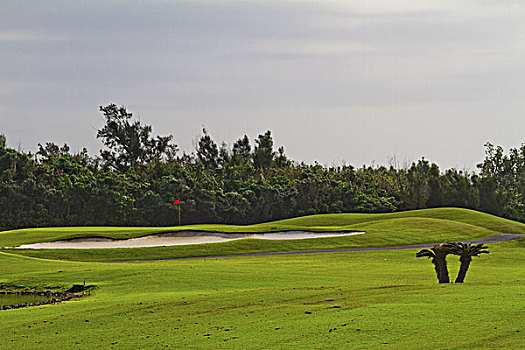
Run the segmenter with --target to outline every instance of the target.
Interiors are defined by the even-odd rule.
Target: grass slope
[[[502,218],[489,214],[467,209],[459,208],[433,208],[429,209],[414,210],[402,212],[374,214],[351,213],[343,214],[324,214],[308,216],[277,221],[274,223],[280,225],[325,227],[326,226],[345,226],[392,219],[413,218],[438,219],[473,225],[490,230],[508,233],[514,233],[521,234],[525,233],[525,224],[511,220]]]
[[[438,208],[386,214],[330,214],[309,216],[247,226],[231,225],[191,225],[179,227],[155,228],[92,227],[50,228],[26,229],[0,232],[0,246],[10,246],[77,237],[106,237],[120,239],[142,236],[155,233],[183,230],[194,230],[218,232],[262,232],[295,230],[316,231],[366,231],[364,235],[325,238],[306,240],[272,241],[248,239],[221,243],[149,248],[66,250],[17,250],[16,254],[52,259],[90,261],[146,260],[201,256],[206,256],[283,251],[320,250],[391,246],[477,239],[500,233],[525,233],[525,224],[466,209],[452,208]],[[2,250],[8,252],[15,252],[11,250]]]
[[[474,259],[464,285],[437,285],[432,264],[426,259],[415,259],[415,250],[343,253],[290,256],[253,257],[116,264],[44,260],[0,252],[0,283],[39,287],[55,286],[62,287],[84,281],[98,287],[89,297],[59,305],[0,311],[0,349],[220,349],[384,349],[479,349],[494,348],[525,349],[523,297],[525,279],[525,238],[515,241],[490,245],[490,254]],[[450,275],[455,275],[459,264],[456,258],[449,257]],[[370,230],[381,228],[378,221],[368,223]],[[397,218],[400,229],[406,227],[405,219]],[[477,226],[464,224],[468,229]]]

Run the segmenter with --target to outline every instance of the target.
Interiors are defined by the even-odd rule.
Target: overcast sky
[[[182,151],[190,152],[204,125],[217,143],[224,141],[230,145],[245,134],[252,139],[270,128],[277,147],[283,145],[288,156],[297,161],[326,164],[387,164],[395,156],[400,166],[424,157],[446,168],[473,169],[484,157],[484,143],[488,141],[506,148],[520,146],[525,140],[525,2],[459,0],[415,1],[326,1],[160,1],[91,1],[1,0],[0,5],[0,133],[6,134],[9,147],[35,152],[38,142],[68,143],[75,152],[86,146],[92,155],[97,154],[102,145],[95,132],[104,125],[98,106],[114,103],[125,106],[145,123],[152,125],[154,135],[172,135]]]

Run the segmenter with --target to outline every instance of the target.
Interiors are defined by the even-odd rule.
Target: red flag
[[[178,199],[174,201],[173,204],[180,204],[180,199],[179,201]]]

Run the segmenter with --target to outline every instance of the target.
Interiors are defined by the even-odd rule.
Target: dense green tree
[[[278,150],[274,160],[274,163],[277,168],[285,168],[291,165],[292,163],[287,157],[285,153],[283,145],[278,148]]]
[[[271,131],[267,130],[264,134],[259,135],[255,141],[255,145],[253,154],[253,158],[254,166],[258,168],[266,169],[271,167],[275,156],[275,152],[273,150],[273,139],[271,135]]]
[[[510,149],[509,155],[505,155],[503,148],[486,142],[485,160],[477,166],[480,170],[479,178],[476,182],[479,192],[479,206],[489,213],[514,219],[525,220],[525,153],[525,149],[523,145],[518,149]]]
[[[111,104],[104,107],[102,105],[99,110],[103,113],[106,122],[103,128],[98,130],[97,137],[102,139],[104,145],[109,149],[101,151],[101,156],[104,161],[116,170],[123,172],[135,167],[140,164],[146,163],[156,158],[163,159],[173,159],[177,151],[177,146],[171,143],[172,135],[168,136],[155,138],[151,137],[152,127],[148,125],[143,125],[138,121],[132,121],[132,113],[129,113],[124,106],[118,108],[116,104]]]
[[[416,163],[413,163],[406,173],[406,182],[407,196],[405,199],[405,203],[408,209],[419,209],[427,207],[427,202],[431,196],[432,192],[432,184],[439,177],[439,167],[435,164],[431,163],[423,158]],[[436,202],[436,199],[434,199],[434,206]],[[438,190],[435,186],[436,192]]]
[[[205,128],[202,129],[203,134],[200,138],[197,145],[197,156],[200,162],[205,168],[210,169],[215,169],[218,167],[219,155],[219,150],[216,143],[212,139]]]
[[[66,144],[65,144],[61,147],[52,142],[47,142],[44,148],[40,143],[38,144],[39,150],[36,154],[41,156],[45,158],[56,157],[60,157],[65,155],[69,153],[70,147]]]
[[[237,164],[244,164],[250,161],[251,155],[251,146],[247,135],[244,135],[244,137],[236,141],[233,145],[232,151],[232,155],[234,160]]]
[[[232,156],[230,151],[226,143],[222,142],[220,147],[218,151],[218,163],[220,167],[224,167],[228,165],[231,161],[232,160]]]
[[[434,207],[441,206],[460,207],[474,209],[479,208],[479,188],[476,186],[478,177],[468,173],[454,169],[447,169],[445,173],[439,177],[439,197],[435,195],[436,202],[432,206]]]

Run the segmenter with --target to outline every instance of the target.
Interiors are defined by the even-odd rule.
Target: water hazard
[[[25,304],[31,304],[44,302],[52,299],[57,297],[50,295],[43,295],[21,294],[5,294],[1,293],[0,296],[0,306],[7,306]]]

